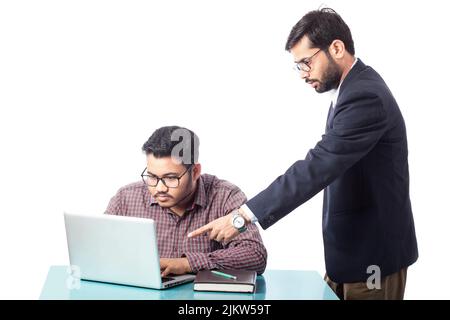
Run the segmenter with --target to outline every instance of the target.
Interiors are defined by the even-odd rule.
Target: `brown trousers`
[[[369,289],[365,282],[353,283],[335,283],[325,274],[324,279],[331,288],[341,300],[403,300],[406,283],[407,271],[406,267],[398,272],[387,276],[381,279],[381,289]]]

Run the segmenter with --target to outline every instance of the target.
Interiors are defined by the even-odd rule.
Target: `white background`
[[[51,265],[69,264],[62,211],[102,213],[119,186],[138,180],[146,159],[139,149],[157,127],[176,124],[189,127],[201,137],[200,160],[205,171],[235,183],[251,198],[297,160],[302,159],[323,133],[330,97],[317,94],[302,82],[292,69],[292,58],[283,48],[292,26],[307,12],[318,8],[323,1],[108,1],[4,1],[0,2],[0,262],[0,299],[37,299]],[[449,268],[449,171],[448,32],[450,28],[446,1],[336,1],[325,3],[340,13],[352,30],[358,57],[378,71],[389,85],[402,110],[408,130],[411,194],[420,254],[418,262],[409,269],[406,299],[450,298],[445,277]],[[322,192],[262,234],[269,253],[268,268],[314,270],[324,273],[323,246],[321,235]]]

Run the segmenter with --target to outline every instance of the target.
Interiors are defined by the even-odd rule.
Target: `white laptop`
[[[80,279],[159,289],[163,289],[195,280],[195,275],[191,274],[162,278],[161,276],[155,226],[154,220],[149,219],[102,214],[98,215],[84,215],[64,213],[66,233],[71,267],[79,273]]]

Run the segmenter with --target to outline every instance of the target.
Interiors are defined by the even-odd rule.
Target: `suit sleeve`
[[[266,229],[322,190],[368,153],[374,147],[387,129],[387,115],[380,98],[375,94],[369,94],[365,92],[354,92],[347,95],[344,101],[337,108],[332,123],[332,127],[308,153],[305,159],[296,162],[282,175],[277,178],[264,190],[248,201],[247,205],[256,216],[262,228]]]

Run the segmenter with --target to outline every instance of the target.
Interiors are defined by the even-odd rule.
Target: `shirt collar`
[[[201,207],[205,207],[207,203],[207,201],[204,181],[202,176],[200,176],[197,182],[197,188],[195,192],[194,199],[194,200],[191,207],[186,210],[191,210],[195,208],[195,204]],[[147,187],[146,186],[146,190],[150,197],[150,205],[152,206],[156,204],[157,205],[158,204],[155,198],[152,196],[150,194]]]
[[[342,80],[337,89],[330,90],[330,94],[331,98],[332,106],[334,108],[337,102],[337,101],[339,94],[340,88],[343,81]],[[355,57],[355,59],[349,71],[354,67],[358,60],[359,59]]]

